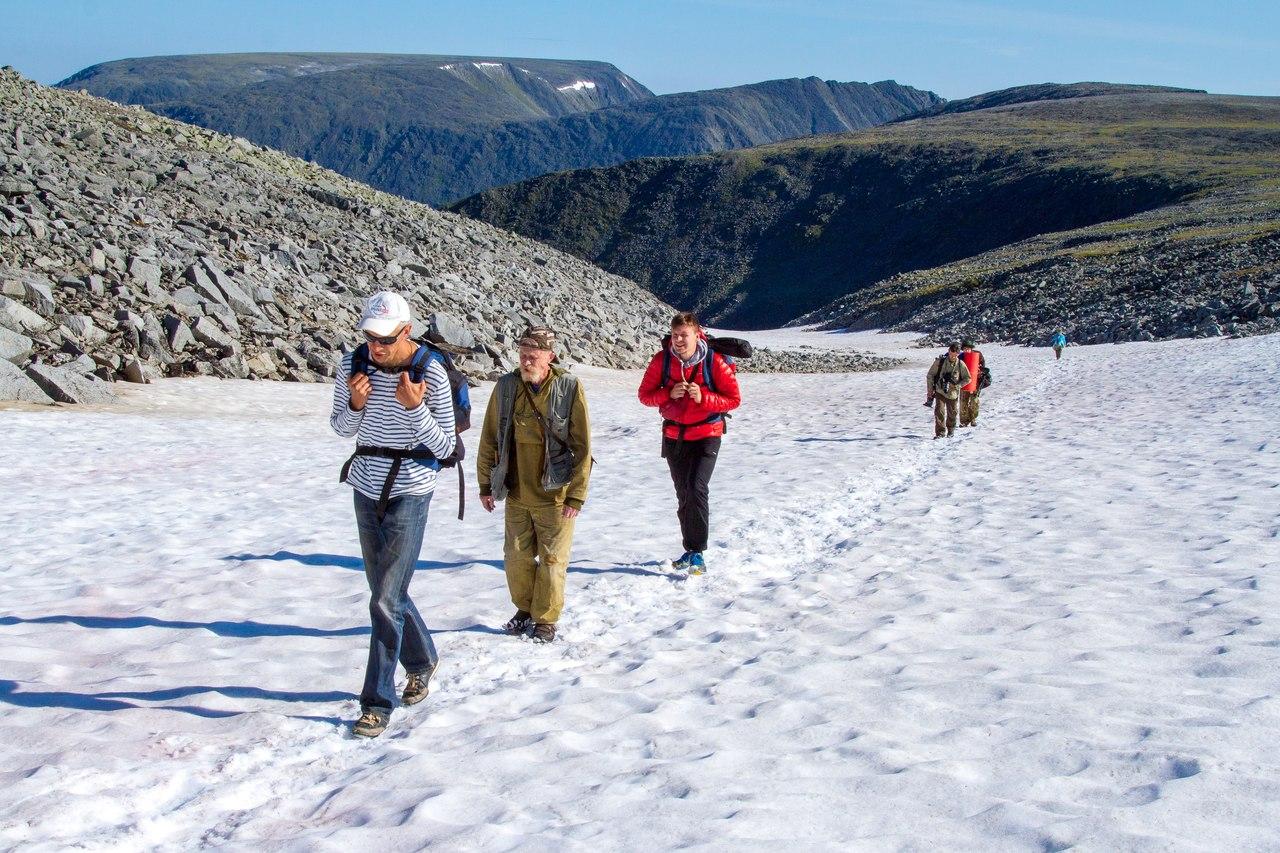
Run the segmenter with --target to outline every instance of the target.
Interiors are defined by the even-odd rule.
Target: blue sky
[[[87,66],[112,59],[161,54],[268,51],[366,51],[592,59],[610,61],[658,93],[726,86],[776,78],[814,75],[840,81],[893,79],[954,98],[1026,83],[1096,80],[1176,85],[1230,93],[1280,95],[1280,2],[1166,0],[1162,2],[1014,2],[775,0],[651,0],[647,2],[458,0],[454,2],[378,2],[198,0],[1,0],[0,61],[43,83],[56,82]]]

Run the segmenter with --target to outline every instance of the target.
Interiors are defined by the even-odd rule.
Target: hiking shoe
[[[533,628],[532,637],[533,641],[537,643],[550,643],[554,641],[556,634],[556,625],[553,623],[536,623]]]
[[[689,566],[690,560],[692,556],[692,552],[686,551],[677,559],[672,561],[672,567],[676,570],[686,570]]]
[[[402,695],[402,704],[408,706],[414,705],[426,698],[429,693],[429,682],[436,668],[434,665],[433,667],[420,673],[410,673]]]
[[[372,710],[365,710],[353,727],[353,734],[360,737],[372,738],[378,736],[386,730],[389,721],[389,717]]]
[[[503,625],[503,630],[510,634],[517,635],[524,633],[529,628],[532,623],[531,613],[519,609],[512,618]]]
[[[953,437],[954,433],[954,429],[951,429],[946,432],[946,437]]]
[[[702,553],[698,552],[691,553],[687,568],[689,575],[701,575],[705,573],[707,568]]]

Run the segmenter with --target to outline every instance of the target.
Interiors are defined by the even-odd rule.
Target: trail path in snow
[[[977,429],[935,442],[922,401],[925,352],[906,370],[852,376],[744,376],[747,405],[732,422],[714,482],[711,573],[685,580],[662,563],[680,549],[654,414],[634,402],[635,374],[586,370],[599,463],[575,548],[562,641],[545,648],[494,633],[511,609],[500,570],[501,525],[472,504],[466,523],[453,521],[453,475],[443,477],[413,595],[437,633],[443,663],[429,701],[397,713],[386,735],[370,743],[348,735],[367,644],[364,588],[347,491],[333,484],[345,443],[324,433],[328,389],[194,381],[145,389],[124,412],[0,412],[10,439],[4,464],[7,608],[0,620],[0,845],[117,847],[276,846],[331,850],[369,843],[409,850],[432,844],[490,849],[749,848],[792,838],[802,847],[1057,849],[1081,843],[1102,847],[1279,847],[1280,765],[1271,742],[1279,722],[1280,642],[1275,625],[1280,404],[1271,386],[1278,338],[1071,349],[1061,363],[1042,350],[988,348],[996,378]],[[893,338],[813,336],[825,344],[900,348]]]

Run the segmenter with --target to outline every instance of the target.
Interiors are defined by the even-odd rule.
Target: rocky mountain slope
[[[456,200],[487,188],[559,170],[616,164],[635,157],[684,155],[737,148],[817,133],[866,128],[943,103],[936,95],[887,81],[874,84],[833,82],[807,78],[656,97],[637,82],[607,63],[466,57],[341,54],[244,54],[234,55],[159,57],[113,62],[89,68],[60,84],[237,136],[311,160],[389,192],[435,204]]]
[[[671,310],[634,284],[524,238],[365,187],[313,164],[230,137],[90,96],[40,86],[7,69],[0,71],[0,287],[0,398],[94,399],[110,380],[198,374],[308,381],[331,375],[337,353],[357,342],[352,329],[365,295],[387,287],[407,294],[418,318],[433,318],[438,332],[466,354],[461,363],[474,375],[488,375],[511,364],[515,335],[527,322],[547,322],[570,333],[564,356],[583,363],[636,367],[647,357]]]
[[[1108,94],[1089,83],[1089,95],[1012,103],[888,125],[860,133],[817,137],[710,156],[636,161],[616,167],[552,175],[482,193],[455,207],[466,214],[542,240],[642,283],[671,303],[701,310],[722,326],[768,327],[797,318],[858,326],[888,322],[917,329],[957,328],[957,312],[932,314],[922,310],[961,292],[1000,292],[979,316],[983,337],[1016,340],[1037,335],[1014,310],[1020,290],[1004,290],[1004,272],[1044,268],[1043,288],[1068,294],[1077,336],[1128,339],[1190,332],[1186,324],[1151,324],[1108,314],[1103,305],[1130,302],[1136,288],[1158,304],[1228,305],[1213,316],[1233,323],[1227,292],[1262,286],[1276,274],[1266,242],[1280,227],[1280,99],[1121,90]],[[1140,274],[1141,259],[1168,240],[1178,249]],[[1062,243],[1087,271],[1051,263]],[[1183,249],[1196,254],[1195,266],[1182,267]],[[819,313],[824,304],[843,298],[842,306]],[[1033,87],[1021,97],[1046,93]]]

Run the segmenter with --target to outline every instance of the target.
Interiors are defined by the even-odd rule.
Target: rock
[[[246,365],[249,371],[253,374],[263,378],[275,378],[278,373],[278,368],[276,364],[269,354],[264,351],[246,360]]]
[[[0,285],[0,294],[22,302],[41,316],[48,317],[56,311],[57,305],[53,292],[53,285],[47,277],[38,274],[14,270],[0,270],[3,281]]]
[[[245,359],[237,354],[219,360],[213,366],[214,375],[224,378],[248,379],[251,374]]]
[[[49,322],[22,304],[8,297],[0,296],[0,325],[18,333],[29,333],[43,331],[49,327]]]
[[[181,319],[172,315],[167,315],[162,322],[171,349],[175,352],[182,352],[197,342],[189,326]]]
[[[140,384],[145,384],[149,381],[144,371],[143,363],[135,356],[131,356],[127,358],[121,371],[123,378],[128,382]]]
[[[25,373],[49,397],[58,402],[77,404],[105,404],[115,402],[117,397],[105,383],[89,379],[73,371],[42,364],[32,364],[26,368]]]
[[[17,401],[46,404],[54,402],[37,384],[15,365],[6,360],[0,359],[0,401]]]
[[[239,314],[261,316],[261,312],[256,302],[243,290],[214,262],[206,256],[201,262],[204,268],[224,297],[222,301]]]
[[[470,349],[476,345],[475,337],[457,318],[445,313],[435,312],[429,315],[427,337],[435,343],[444,343],[461,348]]]
[[[0,325],[0,360],[17,365],[24,364],[33,350],[33,342],[30,338]]]
[[[70,315],[62,319],[61,325],[77,340],[89,345],[97,344],[106,341],[109,336],[107,332],[97,327],[91,318],[85,315]]]
[[[215,349],[228,356],[236,352],[239,348],[238,343],[225,332],[215,321],[205,317],[200,317],[191,328],[191,332],[196,341]]]
[[[151,298],[163,298],[164,292],[160,287],[161,279],[161,267],[149,260],[135,256],[129,261],[128,270],[131,281]]]
[[[67,364],[61,365],[63,369],[70,370],[85,376],[89,376],[95,373],[99,366],[95,360],[86,354],[82,354]]]
[[[209,302],[225,304],[225,297],[213,282],[203,266],[193,263],[184,270],[183,277],[190,283],[193,290],[202,299]],[[201,301],[197,299],[197,304]]]

